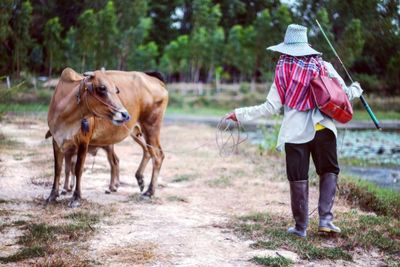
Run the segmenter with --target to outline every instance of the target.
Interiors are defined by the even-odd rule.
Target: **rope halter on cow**
[[[89,104],[88,99],[88,95],[89,95],[105,106],[111,111],[117,112],[118,108],[114,107],[97,96],[94,85],[89,80],[94,77],[94,72],[88,72],[84,74],[85,78],[81,80],[78,91],[76,95],[77,99],[77,103],[80,110],[82,119],[81,122],[81,128],[84,134],[89,133],[89,123],[87,119],[83,115],[80,104],[84,100],[87,110],[96,117],[100,118],[109,119],[108,117],[101,114],[95,111]],[[119,93],[118,87],[116,93]]]

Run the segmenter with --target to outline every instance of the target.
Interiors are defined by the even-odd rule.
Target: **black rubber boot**
[[[291,227],[288,229],[288,233],[296,235],[305,238],[306,236],[306,231],[308,223],[308,180],[302,180],[298,181],[289,181],[290,183],[291,205],[293,216],[295,220],[295,227]]]
[[[337,181],[338,177],[335,173],[326,173],[320,176],[320,192],[318,208],[319,214],[319,225],[318,232],[335,233],[339,233],[341,232],[340,228],[335,226],[332,222],[333,218],[333,214],[331,211],[332,207],[333,207],[336,190]]]

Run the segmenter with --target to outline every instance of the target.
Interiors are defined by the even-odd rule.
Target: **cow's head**
[[[78,98],[80,102],[84,102],[80,105],[86,105],[88,112],[98,117],[110,119],[115,125],[120,125],[130,120],[130,115],[122,104],[118,96],[119,90],[112,81],[108,78],[104,72],[100,71],[96,71],[90,72],[83,73],[85,77],[80,86]]]

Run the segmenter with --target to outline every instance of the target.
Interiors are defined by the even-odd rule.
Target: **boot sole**
[[[327,233],[341,233],[341,231],[336,231],[330,228],[324,227],[319,227],[318,230],[318,232]]]

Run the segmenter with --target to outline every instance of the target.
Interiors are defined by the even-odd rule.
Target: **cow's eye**
[[[99,92],[103,94],[104,94],[108,91],[107,90],[106,86],[102,85],[98,87]]]

